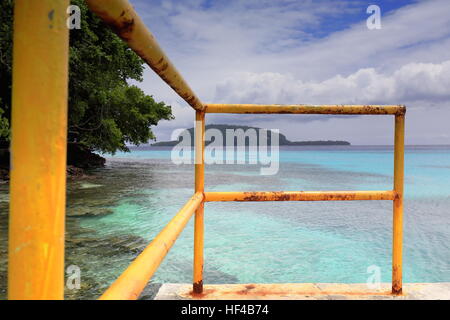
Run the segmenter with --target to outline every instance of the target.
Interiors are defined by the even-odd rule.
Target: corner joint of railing
[[[205,200],[205,193],[201,191],[197,191],[199,192],[195,192],[194,197],[193,195],[194,199],[200,199],[203,203]]]
[[[396,113],[396,116],[404,116],[406,113],[406,106],[404,105],[398,105],[398,109]]]

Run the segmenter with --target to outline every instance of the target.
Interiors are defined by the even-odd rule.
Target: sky
[[[130,1],[169,57],[197,95],[205,103],[304,104],[403,104],[407,106],[406,125],[406,144],[450,144],[450,0],[394,0],[374,1],[352,0],[220,0],[132,0]],[[346,140],[356,145],[393,145],[393,116],[267,115],[226,115],[206,114],[207,124],[241,124],[279,130],[291,140]],[[157,100],[171,105],[176,120],[161,121],[153,130],[158,141],[169,140],[174,129],[193,127],[195,115],[194,110],[147,67],[144,73],[144,80],[137,85]],[[366,21],[373,13],[367,13],[368,5],[378,5],[381,11],[381,29],[368,29]]]

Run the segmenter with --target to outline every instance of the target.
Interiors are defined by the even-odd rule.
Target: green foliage
[[[9,124],[11,100],[12,55],[12,27],[13,5],[13,0],[2,0],[0,3],[0,141],[9,141]]]
[[[118,150],[128,151],[127,144],[139,144],[155,138],[150,127],[156,125],[161,118],[168,120],[173,118],[170,107],[161,102],[157,102],[137,87],[128,83],[129,80],[142,81],[144,62],[96,16],[89,11],[83,0],[72,0],[71,3],[81,8],[81,30],[74,29],[70,31],[69,82],[69,123],[68,138],[69,142],[78,142],[93,150],[109,153],[113,153]],[[11,86],[11,58],[12,0],[2,0],[0,4],[1,20],[0,30],[1,86],[1,102],[0,106],[4,111],[7,122],[10,116]],[[0,136],[8,124],[0,119]]]
[[[7,118],[3,117],[4,111],[0,106],[0,137],[2,137],[6,139],[9,139],[9,122]]]

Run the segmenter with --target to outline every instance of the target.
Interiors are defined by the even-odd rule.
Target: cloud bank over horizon
[[[301,104],[404,104],[408,106],[406,142],[410,144],[450,144],[450,29],[450,0],[409,1],[378,1],[382,14],[382,29],[370,31],[366,26],[366,9],[371,3],[364,1],[198,1],[146,1],[132,0],[134,6],[193,89],[204,102],[230,103]],[[392,144],[393,119],[385,116],[345,116],[341,117],[288,115],[207,115],[207,123],[247,124],[279,130],[292,140],[327,139],[347,140],[355,144]],[[157,99],[172,105],[176,120],[161,122],[154,130],[159,140],[167,140],[174,129],[193,127],[194,113],[189,106],[148,69],[142,83],[136,84]]]
[[[400,104],[407,104],[447,102],[450,100],[450,59],[440,64],[426,63],[410,63],[403,66],[394,72],[389,74],[380,73],[374,68],[361,69],[345,77],[338,75],[320,82],[307,82],[297,79],[290,74],[270,73],[272,72],[260,73],[243,72],[237,77],[230,77],[216,85],[216,102],[246,103],[250,102],[260,104],[268,103],[291,104],[301,100],[306,104]]]

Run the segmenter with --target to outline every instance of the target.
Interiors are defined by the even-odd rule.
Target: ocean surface
[[[380,269],[381,282],[391,282],[392,201],[355,201],[351,202],[241,202],[209,203],[205,204],[205,248],[204,283],[253,283],[320,282],[365,283],[373,270],[373,265]],[[171,219],[194,192],[194,166],[189,164],[175,165],[171,160],[171,148],[153,147],[138,149],[108,157],[106,167],[90,172],[91,177],[68,181],[66,265],[78,265],[81,271],[81,290],[65,290],[68,299],[93,299],[99,296]],[[327,146],[323,147],[282,147],[280,152],[279,171],[274,175],[260,175],[261,164],[206,165],[205,191],[381,190],[391,190],[393,182],[393,148],[389,146]],[[405,156],[404,262],[404,282],[450,282],[450,146],[407,146]],[[150,297],[161,283],[190,283],[192,279],[193,249],[193,218],[178,239],[154,276],[144,294]],[[6,282],[7,185],[0,185],[0,233],[1,247],[0,291],[4,294]]]

